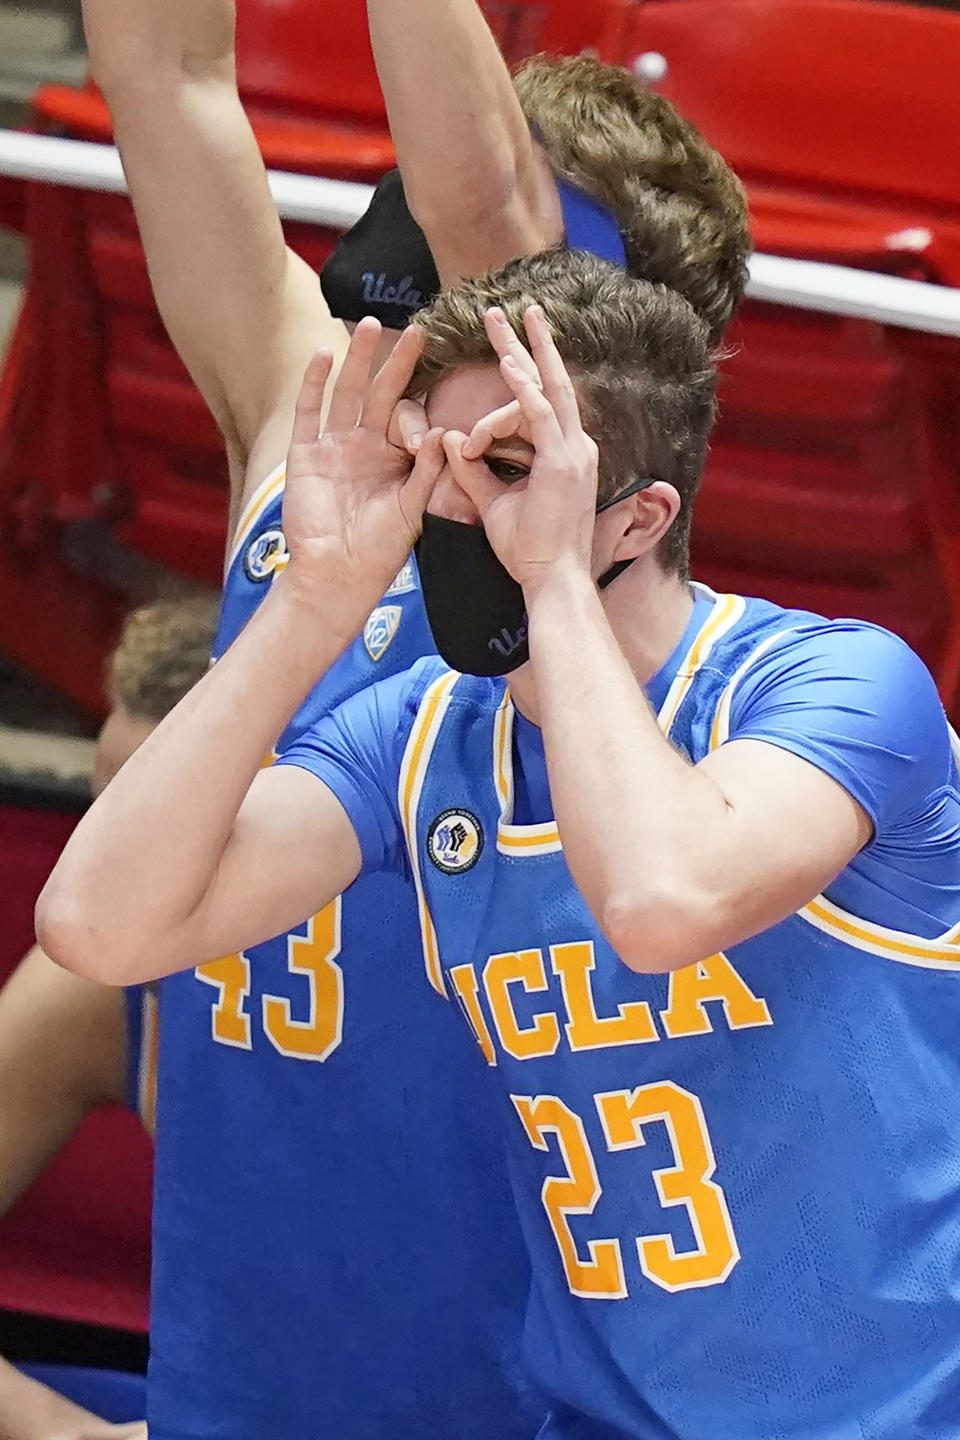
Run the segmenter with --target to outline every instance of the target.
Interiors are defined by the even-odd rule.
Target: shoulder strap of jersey
[[[280,464],[256,487],[243,509],[237,523],[232,542],[227,551],[224,574],[228,575],[232,565],[248,540],[265,510],[283,491],[285,483],[285,464]]]
[[[714,605],[692,641],[678,668],[671,685],[658,714],[658,722],[664,734],[668,735],[696,679],[719,642],[734,629],[743,616],[746,606],[745,600],[736,594],[716,595]],[[700,590],[710,594],[706,587],[698,586]]]
[[[416,891],[424,957],[427,974],[433,988],[442,996],[447,994],[435,928],[428,908],[422,874],[417,828],[417,820],[420,798],[432,754],[454,689],[460,677],[458,672],[448,671],[438,677],[427,686],[417,711],[405,749],[400,771],[398,793],[399,811]]]

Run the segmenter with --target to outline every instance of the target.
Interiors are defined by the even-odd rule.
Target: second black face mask
[[[496,676],[510,673],[528,660],[527,621],[523,591],[498,559],[482,527],[426,514],[416,552],[426,613],[439,654],[455,671],[482,676]]]

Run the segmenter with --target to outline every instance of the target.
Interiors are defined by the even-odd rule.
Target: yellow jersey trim
[[[497,848],[502,853],[515,855],[536,856],[562,851],[562,845],[556,823],[552,821],[537,825],[516,826],[501,822],[498,827]]]
[[[232,543],[227,553],[225,568],[226,575],[249,538],[267,506],[283,491],[285,483],[285,464],[279,464],[255,489],[244,508],[237,523]]]
[[[718,642],[738,623],[744,612],[746,602],[739,595],[716,595],[714,607],[695,637],[675,676],[658,714],[658,722],[663,733],[668,735],[683,703],[700,671]],[[705,586],[697,586],[702,593],[713,594]]]
[[[514,793],[512,739],[514,709],[508,691],[497,715],[494,727],[494,781],[501,806],[501,819],[498,826],[497,847],[501,853],[532,857],[562,851],[562,843],[555,820],[537,825],[518,826],[511,823]],[[715,605],[698,631],[680,665],[657,718],[661,730],[667,734],[696,677],[718,641],[734,627],[744,613],[745,601],[738,595],[715,596]],[[706,586],[696,586],[702,593],[713,595]]]
[[[513,800],[512,787],[512,744],[514,712],[509,690],[505,689],[503,698],[495,716],[494,725],[494,783],[500,807],[501,819],[511,817]]]
[[[447,672],[429,685],[415,717],[404,753],[399,780],[399,809],[416,890],[425,966],[431,985],[440,995],[447,996],[436,931],[428,908],[421,872],[416,823],[420,797],[432,754],[452,691],[460,677],[459,672]]]
[[[148,987],[143,990],[141,1000],[141,1040],[137,1090],[137,1107],[140,1118],[145,1128],[152,1137],[155,1133],[156,1122],[158,1048],[158,998],[154,988]]]
[[[960,940],[956,937],[959,927],[955,926],[937,939],[927,939],[891,929],[859,918],[843,910],[821,894],[797,912],[798,916],[829,936],[865,952],[922,968],[960,972]]]
[[[755,648],[731,678],[720,697],[711,728],[709,748],[712,752],[729,739],[730,718],[733,698],[737,687],[746,673],[763,654],[786,635],[792,632],[788,627],[768,637]]]
[[[535,825],[516,825],[512,823],[514,795],[513,752],[512,746],[515,710],[508,688],[495,716],[493,738],[493,769],[494,783],[500,806],[497,835],[497,848],[500,853],[530,857],[559,852],[562,846],[555,820]]]

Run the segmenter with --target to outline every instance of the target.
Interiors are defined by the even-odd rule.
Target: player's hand
[[[598,447],[583,429],[575,391],[540,307],[529,307],[524,320],[530,351],[521,344],[501,311],[494,309],[487,313],[486,330],[500,361],[501,372],[516,401],[479,421],[470,437],[447,431],[443,442],[454,478],[475,504],[493,549],[514,579],[526,588],[537,585],[555,566],[571,566],[590,572],[598,483]],[[479,456],[493,437],[507,435],[509,426],[534,446],[534,460],[527,479],[509,485],[495,476]]]
[[[148,1440],[148,1433],[146,1421],[127,1424],[114,1424],[104,1421],[92,1420],[69,1430],[61,1429],[51,1433],[45,1440]]]
[[[358,324],[335,386],[325,425],[321,426],[321,411],[332,364],[331,353],[322,350],[310,361],[299,396],[287,464],[282,524],[289,554],[288,582],[302,586],[323,605],[333,595],[362,594],[375,604],[406,560],[420,532],[423,510],[444,464],[440,430],[427,431],[411,455],[416,423],[415,407],[405,407],[403,430],[394,417],[417,362],[422,341],[416,327],[408,327],[373,380],[369,374],[380,336],[380,324],[369,316]]]

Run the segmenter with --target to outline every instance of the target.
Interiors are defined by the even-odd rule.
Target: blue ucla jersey
[[[409,866],[419,889],[427,972],[463,1010],[488,1070],[505,1095],[510,1168],[534,1274],[525,1336],[527,1359],[551,1406],[542,1440],[956,1440],[960,1423],[960,797],[949,732],[929,675],[899,640],[862,622],[831,622],[761,602],[700,592],[686,637],[647,691],[666,735],[694,763],[730,739],[766,740],[813,762],[848,788],[874,821],[874,839],[823,894],[769,931],[669,975],[634,974],[614,954],[572,882],[550,809],[540,732],[515,714],[504,682],[452,675],[436,660],[351,702],[286,756],[326,780],[352,815],[368,866]]]
[[[385,874],[359,882],[337,904],[291,934],[162,982],[149,1420],[151,1440],[455,1440],[530,1440],[544,1414],[519,1381],[518,1356],[530,1272],[507,1183],[499,1127],[476,1083],[483,1058],[464,1050],[458,1017],[423,983],[415,896],[406,879]],[[369,621],[363,635],[306,702],[282,745],[329,704],[410,663],[431,647],[414,569],[406,567]],[[251,616],[286,555],[281,529],[282,476],[263,486],[242,520],[226,580],[218,654]]]

